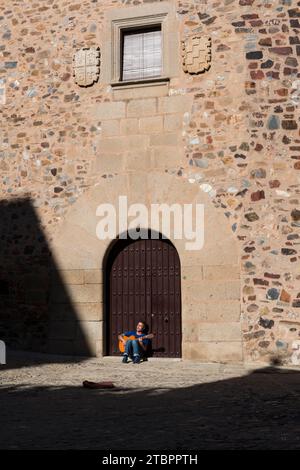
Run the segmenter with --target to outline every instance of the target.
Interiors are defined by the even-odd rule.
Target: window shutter
[[[156,77],[161,75],[162,63],[161,36],[161,30],[154,30],[152,31],[147,31],[136,33],[125,33],[123,37],[123,73],[122,80],[134,80],[152,77]]]

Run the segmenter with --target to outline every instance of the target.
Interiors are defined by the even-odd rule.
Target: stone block
[[[103,319],[103,304],[98,302],[99,303],[82,303],[74,304],[74,306],[76,313],[77,319],[80,321],[90,321],[95,322],[102,321]]]
[[[84,283],[87,284],[101,284],[103,279],[102,273],[103,274],[101,269],[97,270],[93,270],[95,269],[91,270],[84,270]]]
[[[154,83],[150,85],[138,87],[139,86],[130,87],[126,87],[122,86],[119,88],[113,88],[113,98],[120,101],[123,100],[132,100],[150,98],[155,98],[159,96],[166,96],[168,93],[168,83]]]
[[[141,133],[149,133],[149,134],[161,132],[163,128],[163,120],[162,116],[153,116],[149,117],[145,117],[140,119],[139,122],[139,129]]]
[[[125,102],[119,101],[112,102],[106,102],[98,103],[94,105],[90,108],[90,115],[96,120],[108,120],[119,119],[125,117]]]
[[[185,95],[173,95],[175,96],[162,97],[158,98],[158,110],[159,114],[168,114],[179,113],[183,114],[191,109],[192,103],[192,97]]]
[[[147,136],[141,135],[131,135],[129,136],[113,137],[101,140],[98,145],[99,153],[99,157],[102,152],[107,153],[117,153],[124,152],[125,148],[127,150],[134,149],[147,148],[149,140]]]
[[[203,278],[203,266],[199,265],[201,266],[182,266],[181,270],[181,274],[182,280],[184,283],[197,282],[201,281]]]
[[[78,323],[77,331],[77,335],[75,345],[75,355],[76,353],[80,354],[83,349],[87,347],[89,352],[92,356],[100,356],[102,352],[103,336],[103,322],[95,322],[86,321]]]
[[[184,160],[184,156],[180,149],[172,147],[160,146],[161,147],[152,148],[151,151],[152,152],[151,159],[151,164],[152,168],[158,169],[162,169],[166,168],[175,167],[183,164]]]
[[[142,204],[148,205],[147,182],[147,172],[140,172],[130,173],[128,176],[128,185],[129,189],[128,200],[128,205],[137,203]]]
[[[6,346],[4,341],[0,340],[0,365],[2,365],[6,364]]]
[[[110,120],[106,121],[103,121],[101,125],[102,135],[104,137],[108,137],[115,136],[120,134],[120,121],[118,120]]]
[[[121,135],[131,135],[138,134],[139,132],[139,120],[136,118],[125,118],[127,119],[122,119],[120,122],[120,131]]]
[[[221,265],[219,266],[203,266],[203,278],[209,280],[235,279],[239,279],[240,277],[240,267],[237,265]]]
[[[123,170],[124,159],[124,155],[121,153],[113,153],[99,152],[92,164],[92,172],[100,174],[113,173],[117,173]]]
[[[77,339],[74,343],[74,355],[79,356],[99,357],[103,357],[103,352],[102,341],[88,341],[88,342],[83,339]]]
[[[205,302],[209,301],[234,300],[238,300],[240,297],[240,281],[236,280],[220,281],[204,280],[190,285],[188,284],[185,288],[185,294],[182,302],[192,303]]]
[[[205,227],[204,244],[202,249],[194,251],[190,250],[186,250],[186,240],[176,240],[176,245],[182,253],[181,259],[183,265],[195,266],[204,265],[229,265],[233,260],[237,260],[236,244],[228,237],[223,239],[223,246],[218,243],[211,243],[212,233],[214,240],[221,238],[221,227],[218,234],[215,230],[210,230],[210,224],[207,217],[208,209],[209,208],[205,207]],[[199,231],[201,228],[199,225]]]
[[[31,290],[43,289],[47,289],[49,284],[49,277],[47,272],[43,270],[39,270],[38,272],[26,273],[23,274],[22,279],[23,288]]]
[[[49,313],[50,321],[57,322],[84,321],[98,321],[102,320],[103,314],[103,304],[98,302],[99,303],[78,303],[70,305],[69,303],[63,304],[51,304],[49,308]]]
[[[201,342],[206,341],[210,342],[227,341],[241,341],[241,327],[240,322],[197,322],[185,321],[184,324],[183,333],[185,341],[196,342]]]
[[[140,117],[152,115],[156,114],[157,110],[156,98],[149,98],[147,99],[142,99],[129,101],[127,105],[127,117]]]
[[[66,288],[62,286],[54,286],[51,293],[52,295],[52,302],[61,304],[71,302],[72,304],[77,303],[90,303],[101,302],[102,298],[101,286],[97,284],[87,284],[85,285],[68,285]]]
[[[77,331],[76,338],[80,339],[82,336],[89,341],[93,342],[97,340],[102,340],[103,338],[103,322],[101,321],[79,321],[77,325]]]
[[[165,131],[172,131],[181,129],[183,126],[183,117],[182,113],[180,114],[168,114],[164,116],[164,127]]]
[[[110,172],[112,173],[116,173],[123,169],[123,167],[124,157],[122,153],[104,153],[100,152],[100,154],[96,156],[96,159],[93,165],[93,171],[101,173],[101,174]],[[118,149],[121,150],[121,148]]]
[[[74,340],[61,339],[57,339],[51,338],[48,342],[46,348],[46,352],[52,354],[74,355],[75,353],[74,344]]]
[[[50,321],[49,333],[49,337],[50,339],[67,340],[74,340],[77,334],[77,322],[75,319],[72,321]]]
[[[162,134],[158,134],[150,135],[150,146],[170,146],[175,147],[173,146],[178,146],[180,142],[178,133],[166,133]]]
[[[200,322],[240,322],[241,313],[240,300],[229,300],[225,301],[223,300],[221,301],[216,301],[200,302],[196,304],[193,302],[184,305],[182,315],[183,321]]]
[[[77,318],[76,316],[76,312],[74,306],[69,303],[55,303],[52,301],[49,306],[49,311],[48,309],[49,317],[51,322],[69,321],[73,321]]]
[[[104,345],[103,340],[96,340],[95,345],[95,356],[98,357],[103,357],[104,355]]]
[[[146,170],[150,168],[151,166],[151,154],[149,150],[145,150],[147,151],[140,149],[142,150],[136,150],[131,152],[127,152],[125,155],[125,160],[124,167],[128,170],[138,171],[141,170]]]
[[[59,284],[61,283],[65,285],[72,284],[83,284],[84,282],[84,270],[60,270],[53,273],[52,278],[52,282],[55,284]]]
[[[48,300],[48,294],[47,290],[43,288],[42,289],[38,289],[34,290],[33,288],[31,289],[27,289],[25,293],[25,302],[26,304],[39,305],[46,305]]]

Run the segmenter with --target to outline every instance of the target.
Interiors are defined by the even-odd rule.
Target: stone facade
[[[103,300],[103,260],[109,244],[96,239],[96,207],[102,202],[116,202],[118,194],[126,194],[131,202],[201,202],[205,204],[205,248],[198,253],[186,252],[180,242],[174,241],[182,263],[182,301],[183,357],[209,361],[267,361],[280,355],[288,362],[296,361],[300,331],[299,208],[300,151],[299,120],[300,82],[298,64],[300,53],[300,9],[295,0],[228,0],[222,1],[194,0],[162,2],[147,0],[89,0],[83,3],[64,0],[41,2],[7,0],[0,8],[1,39],[0,90],[1,145],[0,156],[1,180],[1,269],[0,273],[1,323],[0,336],[13,346],[54,352],[103,354],[105,311]],[[132,86],[114,86],[107,77],[110,19],[112,11],[130,12],[137,17],[141,11],[151,11],[159,5],[169,8],[168,38],[173,54],[169,58],[168,81]],[[90,87],[79,86],[73,78],[73,56],[79,49],[100,47],[101,56],[100,79]],[[211,38],[211,62],[205,73],[190,73],[182,59],[181,44],[196,36]]]

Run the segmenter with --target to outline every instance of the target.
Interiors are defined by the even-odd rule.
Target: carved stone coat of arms
[[[84,87],[89,86],[98,81],[100,73],[100,48],[84,48],[75,52],[73,59],[73,73],[75,81],[78,85]]]
[[[211,61],[211,38],[209,37],[198,34],[189,37],[182,42],[183,69],[185,73],[193,74],[197,74],[202,73],[210,69]]]

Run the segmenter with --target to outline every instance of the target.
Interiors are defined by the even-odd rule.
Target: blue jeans
[[[137,340],[129,340],[126,342],[124,355],[137,357],[135,356],[140,356],[140,348],[139,341]]]

